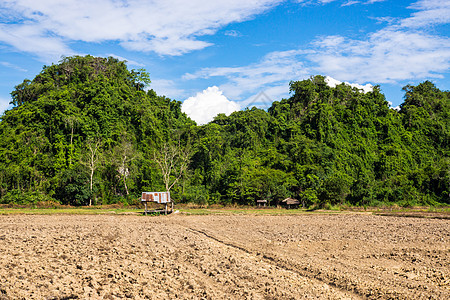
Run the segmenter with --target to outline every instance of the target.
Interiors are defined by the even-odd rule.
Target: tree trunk
[[[128,169],[129,168],[126,168],[127,157],[126,153],[123,157],[122,163],[123,179],[125,189],[126,193],[126,195],[129,195],[128,189],[127,187],[126,180]]]
[[[72,163],[73,147],[73,135],[74,129],[72,125],[71,130],[70,145],[69,162],[69,166],[72,167]]]
[[[90,188],[91,194],[89,200],[89,206],[92,206],[92,199],[93,183],[93,178],[94,170],[92,167],[90,177]]]
[[[126,193],[126,195],[129,195],[129,193],[126,182],[126,175],[124,175],[123,178],[124,185]]]

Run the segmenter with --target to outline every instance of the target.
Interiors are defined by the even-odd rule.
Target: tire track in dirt
[[[281,267],[260,256],[255,256],[244,247],[240,247],[232,243],[227,243],[196,229],[178,224],[183,228],[178,231],[186,230],[191,233],[200,238],[201,243],[205,243],[211,246],[211,242],[216,245],[211,248],[213,252],[207,253],[198,253],[197,256],[205,257],[210,255],[209,262],[203,263],[199,263],[191,260],[191,263],[214,277],[221,284],[223,284],[223,288],[229,295],[225,298],[247,299],[289,299],[310,298],[333,299],[359,299],[354,294],[338,290],[327,284],[302,276],[293,270]],[[202,247],[199,245],[194,243],[194,247]]]
[[[387,299],[450,299],[450,238],[450,221],[403,218],[346,215],[332,216],[319,215],[294,217],[284,216],[190,216],[176,215],[164,217],[120,216],[0,216],[0,299],[100,299],[132,298],[141,299],[295,299],[303,298],[338,299],[352,298]]]
[[[215,241],[181,226],[170,217],[164,218],[93,216],[22,216],[18,217],[0,217],[1,242],[0,247],[0,295],[2,299],[113,299],[122,298],[145,299],[265,299],[349,299],[349,295],[336,291],[327,285],[313,281],[269,263],[262,259]]]
[[[269,254],[265,253],[260,253],[252,249],[246,248],[245,247],[232,242],[228,242],[218,238],[210,234],[205,231],[187,227],[191,231],[202,235],[206,237],[224,245],[244,252],[248,254],[256,255],[260,256],[266,263],[271,264],[277,267],[289,272],[293,272],[303,277],[321,282],[329,285],[339,290],[343,293],[348,295],[352,299],[366,299],[365,295],[359,294],[354,290],[350,290],[345,287],[340,286],[335,283],[337,282],[329,279],[329,278],[317,275],[322,273],[312,268],[306,268],[300,269],[293,267],[291,263],[281,260]]]
[[[164,259],[171,265],[175,266],[180,276],[178,280],[182,281],[187,287],[186,291],[194,295],[207,299],[222,299],[229,298],[226,287],[212,279],[208,272],[197,266],[192,260],[199,255],[196,252],[200,249],[197,245],[198,241],[194,241],[181,230],[172,228],[165,228],[163,233],[159,234],[158,244],[159,243],[165,247],[164,251],[155,247],[152,248],[161,256],[165,253]],[[180,295],[182,299],[184,297]]]
[[[450,296],[449,265],[448,221],[443,220],[397,219],[369,216],[344,216],[315,216],[291,218],[285,217],[275,217],[269,218],[236,216],[201,218],[201,222],[182,222],[195,225],[189,228],[230,247],[234,247],[247,253],[258,254],[281,268],[292,270],[302,276],[315,279],[363,298],[381,299],[446,299]],[[297,227],[300,231],[285,226],[285,222],[307,227]],[[340,226],[338,230],[334,229],[335,224]],[[328,231],[334,234],[329,236]]]

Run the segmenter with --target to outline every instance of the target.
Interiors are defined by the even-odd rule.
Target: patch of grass
[[[219,209],[199,208],[186,208],[182,209],[179,209],[180,213],[188,215],[293,215],[316,214],[327,214],[346,213],[344,212],[338,211],[318,210],[312,211],[304,209],[295,209],[273,208],[258,209],[256,208],[223,208]]]
[[[270,207],[260,208],[244,206],[240,207],[239,206],[211,207],[207,208],[203,207],[188,207],[181,205],[174,208],[184,215],[229,215],[280,216],[284,215],[289,216],[295,215],[318,214],[335,214],[358,213],[360,212],[371,213],[378,215],[383,215],[387,214],[394,215],[417,214],[424,213],[433,214],[450,215],[450,207],[418,207],[412,208],[392,207],[383,209],[375,208],[348,207],[338,210],[316,209],[312,210],[302,209],[290,209]],[[0,207],[0,215],[94,215],[144,215],[144,207],[107,206],[77,207],[5,207]],[[148,215],[158,215],[152,213]]]
[[[0,215],[102,215],[104,214],[117,215],[140,214],[142,210],[134,208],[113,208],[115,209],[107,208],[88,208],[84,207],[82,208],[0,208]]]
[[[374,215],[384,216],[403,217],[420,218],[443,219],[450,219],[450,206],[442,206],[436,207],[432,206],[430,207],[426,207],[420,206],[422,207],[400,208],[392,210],[378,210],[373,212]]]
[[[446,206],[448,207],[429,207],[427,211],[429,212],[444,213],[450,213],[450,206]]]

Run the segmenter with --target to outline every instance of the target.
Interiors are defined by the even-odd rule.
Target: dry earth
[[[94,216],[67,215],[39,216],[0,216],[0,299],[115,299],[122,298],[145,299],[297,299],[308,298],[331,299],[450,299],[450,220],[391,217],[360,214],[277,216],[250,216],[230,215],[188,216],[179,214],[159,217],[98,215]]]

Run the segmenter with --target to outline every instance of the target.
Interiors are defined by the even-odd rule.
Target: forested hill
[[[143,70],[129,72],[125,63],[111,57],[107,59],[88,56],[65,58],[57,65],[46,66],[32,81],[26,80],[12,92],[14,108],[4,113],[0,125],[0,193],[2,202],[36,201],[40,199],[55,199],[65,204],[84,205],[92,200],[96,203],[106,203],[119,200],[128,194],[137,194],[142,190],[160,190],[162,186],[159,173],[155,169],[152,155],[155,148],[171,139],[179,132],[187,132],[195,123],[179,110],[181,103],[156,95],[153,90],[145,92],[144,88],[151,80]]]
[[[209,124],[198,126],[180,111],[181,103],[158,95],[152,90],[144,90],[151,81],[144,70],[128,70],[125,63],[112,58],[86,57],[66,57],[59,64],[45,67],[32,81],[26,80],[12,92],[14,108],[4,113],[0,123],[0,203],[17,203],[53,200],[66,204],[79,205],[135,201],[142,191],[166,190],[168,183],[175,182],[171,190],[172,197],[179,202],[253,204],[256,199],[267,199],[273,204],[289,196],[299,199],[307,206],[323,206],[339,204],[360,205],[376,205],[388,203],[411,205],[450,204],[450,92],[441,91],[428,81],[415,86],[406,86],[404,102],[399,111],[391,109],[377,86],[373,92],[364,93],[343,84],[334,88],[328,87],[322,76],[290,83],[291,98],[274,102],[267,112],[256,107],[228,115],[219,115]],[[183,169],[183,159],[173,159],[174,165],[168,177],[161,162],[170,161],[171,154],[186,158],[187,167]]]

